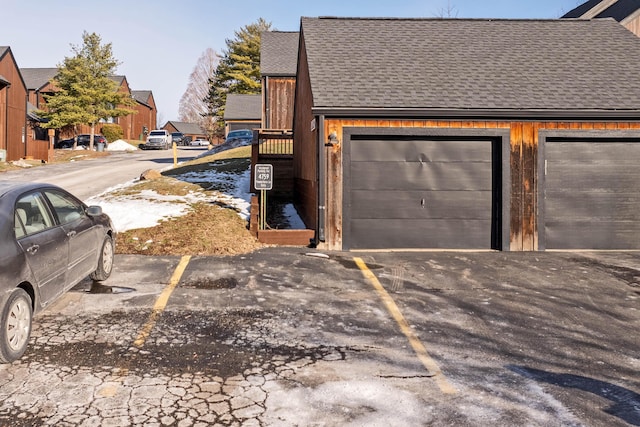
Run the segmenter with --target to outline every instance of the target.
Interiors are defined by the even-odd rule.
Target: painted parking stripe
[[[455,394],[457,389],[449,382],[440,369],[436,362],[432,359],[424,345],[412,330],[398,307],[393,299],[387,292],[376,277],[367,266],[362,259],[358,257],[354,257],[354,261],[360,269],[365,277],[373,286],[384,303],[387,309],[409,341],[418,358],[427,370],[433,377],[441,391],[445,394]]]
[[[147,321],[139,333],[133,344],[136,348],[142,348],[155,325],[159,316],[164,310],[172,293],[178,284],[186,268],[190,261],[191,256],[183,256],[175,270],[169,282],[157,299],[154,305],[152,312]]]

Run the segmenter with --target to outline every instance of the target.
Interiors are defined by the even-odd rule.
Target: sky
[[[65,57],[73,56],[72,46],[82,46],[83,31],[99,34],[103,44],[111,43],[114,58],[120,63],[115,73],[126,76],[131,90],[152,90],[157,107],[159,127],[171,120],[178,120],[179,102],[187,87],[189,78],[198,60],[209,47],[221,54],[226,48],[226,40],[235,38],[235,32],[263,17],[276,31],[299,31],[300,17],[336,16],[341,17],[422,17],[447,16],[463,18],[555,19],[582,3],[582,0],[325,0],[321,1],[287,0],[243,0],[239,1],[205,0],[111,0],[107,2],[94,0],[0,0],[0,46],[9,46],[20,68],[51,68],[61,64]]]

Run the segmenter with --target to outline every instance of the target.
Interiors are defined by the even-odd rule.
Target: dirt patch
[[[156,227],[131,230],[119,233],[116,252],[122,254],[167,255],[231,255],[247,253],[263,247],[249,232],[246,222],[235,211],[211,204],[203,203],[193,204],[193,210],[186,215],[162,221]]]

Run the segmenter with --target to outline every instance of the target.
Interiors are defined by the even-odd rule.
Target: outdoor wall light
[[[337,137],[337,133],[334,131],[329,134],[328,140],[326,144],[324,145],[329,146],[334,146],[338,144],[339,144],[338,138]]]

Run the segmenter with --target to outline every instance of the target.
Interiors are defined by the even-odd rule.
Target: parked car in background
[[[87,149],[90,144],[90,134],[81,134],[76,137],[77,139],[77,147]],[[74,138],[57,141],[54,145],[54,149],[66,149],[73,148],[74,144]],[[108,142],[106,138],[100,134],[96,134],[94,137],[94,149],[96,149],[98,143],[107,144]]]
[[[184,142],[184,134],[180,132],[173,132],[171,133],[172,143],[174,143],[178,146],[185,145]]]
[[[21,357],[25,351],[30,337],[33,316],[58,297],[88,276],[97,281],[106,280],[110,275],[113,267],[116,232],[110,219],[99,206],[88,206],[60,187],[43,183],[0,181],[0,273],[0,363],[11,362]]]
[[[236,143],[239,145],[246,145],[250,144],[253,138],[253,132],[248,129],[242,129],[238,130],[235,130],[228,133],[224,143]]]
[[[144,149],[169,149],[172,144],[172,138],[170,133],[166,130],[151,130],[147,136],[145,144],[141,147]]]
[[[209,146],[210,144],[211,143],[207,140],[201,139],[197,139],[190,142],[189,145],[194,146]]]

